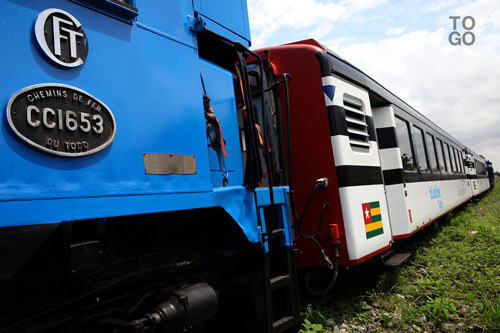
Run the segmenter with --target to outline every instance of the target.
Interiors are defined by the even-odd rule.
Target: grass
[[[350,331],[365,330],[375,332],[409,332],[413,331],[448,332],[500,332],[500,181],[497,180],[495,189],[473,205],[459,209],[454,212],[455,216],[438,228],[427,228],[406,241],[397,252],[410,251],[414,254],[404,265],[392,270],[378,265],[367,263],[353,269],[341,271],[341,277],[329,299],[312,300],[304,315],[309,324],[304,326],[301,332],[310,332],[321,331],[332,332],[335,326]]]

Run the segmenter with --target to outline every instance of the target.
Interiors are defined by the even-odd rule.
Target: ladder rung
[[[270,281],[271,291],[273,291],[282,287],[290,284],[290,276],[288,275],[283,275],[271,279]]]
[[[270,232],[262,233],[262,235],[268,237],[268,239],[272,239],[273,238],[282,236],[284,234],[284,230],[282,229],[275,229]]]
[[[287,329],[293,326],[295,322],[294,317],[290,316],[291,317],[285,317],[277,321],[273,322],[273,332],[276,333],[282,332]]]

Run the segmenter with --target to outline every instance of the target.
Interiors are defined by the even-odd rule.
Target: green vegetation
[[[324,329],[322,323],[324,323],[326,320],[322,314],[318,311],[313,309],[312,305],[310,303],[305,310],[305,312],[301,313],[304,320],[302,324],[303,328],[299,331],[300,333],[319,332],[324,332],[328,330]]]
[[[395,269],[391,269],[368,263],[363,267],[340,271],[344,278],[340,279],[329,300],[311,300],[305,312],[302,332],[438,332],[500,332],[500,181],[497,179],[495,189],[473,205],[463,207],[454,212],[455,216],[447,218],[448,222],[440,221],[441,226],[435,228],[429,227],[415,235],[399,248],[398,252],[410,251],[414,254],[406,263]]]

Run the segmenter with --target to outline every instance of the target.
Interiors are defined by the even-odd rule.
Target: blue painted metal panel
[[[223,136],[226,142],[226,149],[228,157],[224,160],[229,176],[229,186],[240,185],[243,183],[243,170],[237,117],[232,74],[228,71],[216,65],[204,60],[200,60],[201,71],[203,78],[207,94],[212,99],[210,103],[221,125]],[[212,183],[214,187],[222,187],[222,177],[216,152],[211,148],[208,149],[212,179]]]
[[[198,193],[166,194],[114,197],[77,198],[21,201],[6,201],[0,202],[0,227],[16,226],[40,224],[96,218],[152,213],[210,207],[214,205],[214,197],[212,192]]]
[[[204,17],[204,19],[206,23],[206,29],[210,30],[218,34],[226,37],[233,41],[237,41],[241,42],[244,46],[250,47],[250,42],[248,39],[230,31],[225,28],[221,26],[216,22],[211,20],[208,18]]]
[[[137,3],[137,7],[139,10],[139,15],[137,19],[138,24],[152,29],[161,33],[166,34],[174,38],[194,46],[196,45],[196,39],[194,34],[189,29],[188,15],[192,17],[194,16],[194,12],[193,5],[191,0],[170,0],[168,1],[141,1]]]
[[[219,206],[225,209],[238,224],[240,226],[250,242],[262,242],[261,230],[259,226],[257,217],[254,193],[253,191],[249,191],[240,185],[239,187],[232,187],[218,188],[214,189],[214,205]]]
[[[41,223],[54,222],[38,211],[32,210],[29,200],[112,197],[116,205],[122,205],[117,197],[177,193],[206,193],[207,197],[199,202],[210,202],[212,188],[206,142],[205,124],[202,101],[203,92],[199,77],[200,70],[197,51],[191,47],[68,1],[19,1],[15,3],[4,1],[1,6],[4,13],[15,12],[17,15],[3,16],[5,29],[0,30],[2,44],[12,46],[9,52],[0,53],[4,80],[0,86],[3,113],[10,96],[24,87],[40,83],[63,83],[83,89],[106,103],[115,115],[117,132],[113,143],[102,151],[86,157],[66,158],[49,155],[28,146],[13,134],[3,116],[1,120],[0,154],[3,158],[0,167],[0,202],[25,201],[16,203],[16,207],[27,214],[24,219]],[[39,12],[52,7],[68,11],[80,21],[88,37],[90,49],[88,58],[83,66],[70,70],[54,66],[40,50],[32,35],[34,22]],[[197,175],[145,175],[143,153],[183,154],[196,156]],[[1,222],[16,220],[18,213],[11,209],[2,209]],[[98,208],[93,214],[93,206],[85,206],[89,213],[81,216],[77,209],[71,219],[100,215]],[[158,210],[150,205],[134,208],[134,213],[145,213]],[[165,14],[165,21],[171,16],[185,15],[177,11]],[[199,203],[194,200],[182,207],[200,207]],[[171,204],[168,209],[180,209]]]
[[[220,2],[215,0],[194,0],[194,10],[204,16],[207,22],[207,28],[233,40],[239,40],[244,44],[249,45],[251,39],[249,25],[247,6],[246,0],[242,0],[226,1],[222,7]]]
[[[219,206],[224,208],[240,226],[250,241],[261,242],[262,238],[257,213],[256,197],[259,207],[267,205],[268,189],[258,189],[257,194],[242,187],[243,175],[238,124],[236,112],[232,76],[228,71],[199,58],[196,48],[196,35],[189,30],[188,16],[193,10],[190,1],[138,3],[139,15],[136,23],[130,24],[73,2],[64,0],[2,2],[2,13],[16,13],[2,16],[4,29],[0,30],[0,39],[10,50],[0,53],[4,81],[0,85],[0,99],[4,114],[9,98],[24,87],[42,83],[60,83],[80,88],[104,102],[114,114],[117,131],[113,143],[102,151],[83,157],[72,158],[50,155],[28,145],[17,137],[9,127],[5,115],[1,116],[0,156],[0,227],[39,224],[95,218],[141,214]],[[40,49],[33,35],[33,24],[38,14],[48,8],[58,8],[69,12],[81,22],[89,43],[89,54],[84,64],[78,68],[67,69],[54,65]],[[226,163],[231,173],[229,187],[219,188],[221,179],[215,152],[207,147],[206,126],[203,109],[200,73],[204,76],[205,83],[213,107],[220,121],[227,144],[228,157]],[[145,175],[143,153],[195,155],[197,172],[193,175]],[[242,37],[209,20],[215,31],[248,44]],[[277,204],[286,206],[286,192],[279,188],[275,193]],[[247,8],[238,6],[229,8],[226,14],[230,15]],[[246,30],[238,30],[239,35],[250,37]],[[242,21],[240,15],[233,20]],[[227,24],[230,29],[232,24],[230,19]]]
[[[288,195],[289,187],[273,187],[274,202],[276,210],[276,216],[278,228],[282,228],[285,236],[281,243],[282,246],[293,246],[293,240],[291,230],[291,223],[288,206]],[[257,206],[260,212],[261,219],[264,219],[264,207],[271,204],[269,192],[268,188],[258,188],[255,190]],[[262,232],[267,232],[265,221],[261,221],[262,227]],[[268,243],[264,241],[264,248],[267,253],[269,250]]]
[[[263,242],[265,252],[269,251],[268,243],[262,238],[262,232],[267,232],[264,217],[264,207],[270,206],[269,188],[258,188],[253,191],[249,191],[243,187],[226,187],[224,188],[218,188],[214,189],[214,205],[222,207],[229,213],[242,229],[250,242]],[[273,190],[275,204],[277,215],[278,228],[283,229],[284,233],[283,246],[293,246],[293,240],[290,226],[291,226],[288,208],[288,187],[275,187]],[[260,217],[256,214],[258,209]]]
[[[286,204],[288,203],[287,196],[288,191],[288,187],[275,187],[273,190],[274,199],[274,203],[277,204]],[[258,206],[267,206],[271,204],[268,188],[257,188],[256,190],[256,194],[257,202]]]
[[[109,0],[70,0],[81,4],[89,7],[95,10],[117,18],[124,21],[132,23],[135,17],[137,17],[138,13],[137,11],[130,8],[120,2],[116,2]],[[129,1],[129,5],[134,6],[134,1]]]

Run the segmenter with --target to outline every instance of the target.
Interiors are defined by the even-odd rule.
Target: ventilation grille
[[[350,143],[351,147],[355,147],[365,149],[370,149],[368,130],[366,122],[366,118],[362,103],[358,100],[345,95],[344,96],[343,101],[344,105],[347,128]]]

